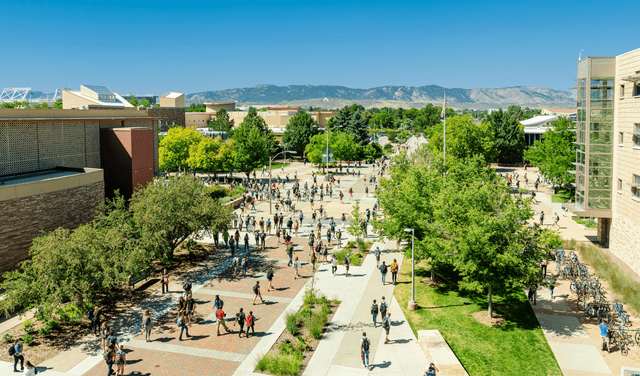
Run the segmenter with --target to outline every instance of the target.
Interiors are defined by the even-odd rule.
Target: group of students
[[[236,313],[234,321],[234,327],[238,324],[238,335],[240,338],[246,329],[245,337],[249,339],[250,333],[255,335],[255,322],[260,319],[253,315],[253,311],[249,311],[249,315],[246,315],[243,308],[239,308],[239,312]],[[223,309],[224,303],[217,294],[213,304],[216,317],[216,328],[217,336],[220,336],[220,327],[222,326],[228,334],[234,331],[229,329],[226,323],[226,314]],[[259,290],[259,282],[256,297],[259,295],[262,300]],[[254,292],[256,292],[256,288],[254,286]],[[255,303],[255,297],[254,299],[254,305]]]
[[[13,356],[14,360],[14,372],[21,372],[27,376],[35,376],[38,372],[37,368],[28,360],[25,363],[23,352],[23,347],[24,343],[22,338],[18,338],[8,349],[9,356]],[[16,369],[19,362],[20,363],[21,370]]]
[[[123,345],[118,343],[117,337],[112,329],[108,327],[106,322],[102,324],[101,334],[103,353],[103,357],[108,369],[108,376],[114,374],[123,376],[126,363],[126,352]],[[112,370],[114,365],[116,366],[116,371]],[[145,312],[148,314],[148,310]]]

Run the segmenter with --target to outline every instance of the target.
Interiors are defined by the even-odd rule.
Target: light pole
[[[408,304],[408,309],[411,310],[415,310],[418,308],[418,304],[415,300],[415,283],[414,285],[415,279],[415,256],[414,245],[415,233],[413,228],[405,228],[404,231],[406,234],[411,233],[412,237],[412,296],[411,300]]]
[[[281,154],[286,155],[286,152],[287,153],[294,153],[293,151],[285,150],[281,151],[283,152],[277,153],[274,157],[270,156],[269,159],[269,203],[270,209],[269,213],[272,214],[272,187],[271,174],[272,160],[276,157]],[[286,156],[285,155],[285,160],[286,158]]]

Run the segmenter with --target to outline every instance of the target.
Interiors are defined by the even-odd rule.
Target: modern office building
[[[598,218],[598,239],[601,244],[609,245],[611,253],[640,274],[640,167],[640,156],[640,49],[613,57],[590,57],[579,60],[577,70],[577,98],[576,207],[575,215]]]

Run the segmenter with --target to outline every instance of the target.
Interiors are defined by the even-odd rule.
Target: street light
[[[408,309],[411,310],[416,310],[418,306],[418,305],[415,300],[415,283],[414,285],[415,277],[415,258],[414,245],[415,233],[413,228],[405,228],[404,231],[406,234],[411,233],[412,237],[412,298],[410,302],[408,304]]]
[[[269,159],[269,198],[270,212],[268,213],[272,214],[272,191],[271,172],[272,160],[276,157],[281,154],[285,155],[287,153],[295,153],[294,151],[284,150],[279,153],[278,153],[274,156],[270,156]],[[286,160],[286,155],[285,158]]]

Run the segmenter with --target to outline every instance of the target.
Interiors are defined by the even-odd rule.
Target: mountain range
[[[442,103],[444,94],[444,87],[433,85],[416,87],[406,86],[385,86],[366,89],[358,89],[341,86],[319,85],[291,85],[287,86],[265,85],[257,85],[252,87],[210,91],[188,94],[186,98],[186,103],[221,102],[228,102],[235,101],[241,104],[263,104],[268,105],[285,104],[290,105],[297,104],[304,107],[309,103],[320,103],[325,102],[326,106],[319,106],[330,108],[329,103],[337,100],[341,103],[345,101],[364,102],[368,104],[382,102],[389,104],[396,102],[410,106],[411,104]],[[512,104],[524,106],[537,107],[551,106],[569,108],[575,107],[575,98],[570,92],[541,87],[532,87],[518,86],[491,89],[487,88],[464,89],[460,88],[447,88],[446,93],[448,105],[455,107],[469,107],[475,105],[507,106]]]

